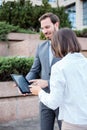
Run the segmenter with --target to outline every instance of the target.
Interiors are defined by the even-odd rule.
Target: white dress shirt
[[[40,101],[44,103],[45,105],[54,110],[58,107],[59,107],[59,119],[74,124],[86,124],[87,126],[87,58],[86,58],[80,53],[68,53],[64,58],[53,65],[51,74],[50,83],[50,87],[51,91],[50,94],[47,93],[43,90],[40,91],[39,94]]]
[[[51,41],[49,41],[49,59],[50,67],[52,62],[53,58],[53,55],[51,47]]]

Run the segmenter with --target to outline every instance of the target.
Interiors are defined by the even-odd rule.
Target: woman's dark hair
[[[54,35],[53,36],[51,45],[54,53],[56,57],[63,57],[69,53],[69,52],[73,53],[76,52],[80,52],[81,51],[81,47],[76,36],[76,35],[71,29],[67,28],[62,28],[64,29],[60,29],[59,31],[54,32]]]
[[[40,22],[45,19],[48,18],[50,18],[51,21],[54,25],[55,23],[60,21],[58,16],[52,13],[49,12],[44,14],[39,18],[39,22]]]

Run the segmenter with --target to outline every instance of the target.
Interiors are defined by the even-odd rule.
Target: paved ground
[[[39,119],[37,118],[33,118],[35,119],[29,119],[14,121],[3,124],[0,124],[0,130],[40,130],[39,123]],[[58,130],[57,122],[56,124],[55,122],[55,126],[54,130]]]

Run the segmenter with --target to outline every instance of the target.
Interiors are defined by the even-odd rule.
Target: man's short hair
[[[55,23],[60,21],[58,16],[50,12],[49,12],[44,14],[39,18],[39,22],[40,22],[45,19],[48,18],[50,18],[51,21],[54,25]]]

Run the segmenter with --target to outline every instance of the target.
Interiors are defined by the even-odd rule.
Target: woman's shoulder
[[[68,64],[66,63],[68,63],[67,59],[63,58],[62,59],[58,61],[54,64],[52,68],[55,69],[60,69],[60,70],[65,68]]]

